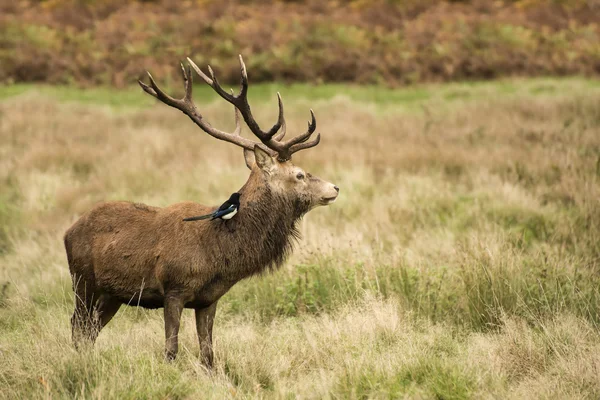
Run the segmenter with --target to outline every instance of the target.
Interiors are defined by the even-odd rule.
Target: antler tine
[[[316,119],[312,108],[310,111],[311,115],[311,119],[308,123],[308,128],[306,132],[290,139],[283,144],[286,147],[290,148],[294,145],[300,143],[306,142],[314,132],[316,128]]]
[[[161,90],[149,72],[147,74],[149,79],[150,85],[146,84],[140,80],[138,82],[144,91],[164,103],[181,111],[185,114],[204,131],[215,138],[229,142],[248,150],[253,150],[256,144],[274,156],[275,152],[271,149],[267,149],[260,143],[245,138],[240,135],[241,129],[239,116],[236,108],[235,118],[236,122],[236,127],[233,133],[224,132],[212,127],[203,117],[199,112],[193,101],[192,95],[193,81],[191,70],[189,65],[187,69],[181,64],[182,75],[184,82],[185,94],[182,99],[176,99],[170,96]],[[211,80],[200,71],[199,74],[207,83]],[[191,67],[198,69],[192,62]]]
[[[284,117],[283,118],[284,113],[283,102],[281,96],[279,92],[277,92],[278,103],[279,109],[279,116],[278,118],[281,122],[281,131],[276,135],[272,138],[276,141],[280,141],[285,137],[286,131],[286,125]]]
[[[212,69],[209,64],[208,68],[211,79],[213,83],[211,85],[216,92],[222,97],[228,101],[231,102],[235,101],[236,97],[234,94],[230,94],[225,91],[218,82],[218,81]]]
[[[236,125],[235,129],[232,134],[239,136],[241,135],[241,128],[239,111],[234,106],[234,113],[235,125]]]
[[[187,60],[189,64],[196,72],[209,86],[213,86],[213,80],[206,75],[188,56]],[[209,69],[210,71],[210,66]]]
[[[156,98],[158,98],[157,93],[150,87],[140,80],[138,80],[138,83],[144,91],[145,92],[150,95]]]
[[[241,134],[241,130],[240,117],[238,109],[235,107],[234,106],[234,111],[235,129],[232,133],[233,135],[240,136]],[[233,89],[230,89],[230,90],[233,95]]]
[[[145,71],[148,77],[150,82],[150,86],[147,85],[140,80],[137,81],[145,92],[160,100],[164,99],[171,100],[175,100],[163,92],[158,87],[149,71]]]
[[[248,79],[247,70],[241,54],[238,55],[239,59],[240,66],[241,72],[241,85],[239,97],[241,97],[246,98],[248,87]]]
[[[300,150],[301,150],[313,147],[319,144],[320,140],[320,133],[318,133],[314,140],[313,140],[309,142],[305,141],[301,143],[296,144],[290,147],[289,151],[290,155]]]
[[[187,101],[192,101],[192,93],[193,79],[191,71],[191,69],[188,64],[188,66],[187,71],[183,64],[182,62],[180,65],[181,67],[183,79],[184,81],[185,95],[184,99]]]

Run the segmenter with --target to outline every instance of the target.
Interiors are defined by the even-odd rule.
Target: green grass
[[[582,90],[595,92],[600,90],[600,80],[574,77],[568,78],[537,78],[516,80],[479,81],[443,84],[425,84],[406,87],[391,88],[382,86],[341,84],[321,84],[317,85],[273,83],[251,84],[249,95],[250,101],[261,102],[272,100],[277,92],[281,93],[284,99],[305,99],[312,102],[330,100],[336,97],[346,97],[357,103],[374,104],[378,106],[417,106],[432,100],[445,102],[486,100],[490,96],[500,96],[505,97],[522,96],[569,95],[581,92]],[[29,93],[33,93],[64,102],[76,102],[81,104],[109,106],[116,109],[123,107],[128,108],[142,108],[153,104],[154,100],[144,93],[137,85],[122,89],[103,87],[80,88],[75,86],[57,86],[33,84],[0,85],[0,101]],[[194,87],[194,96],[198,104],[217,101],[218,97],[213,90],[205,85],[196,83]],[[158,77],[158,84],[175,97],[182,95],[180,82],[162,83]],[[233,83],[222,87],[238,90],[239,84]]]

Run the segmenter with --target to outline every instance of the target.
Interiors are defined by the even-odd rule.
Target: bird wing
[[[201,216],[197,216],[193,217],[185,218],[184,221],[194,221],[207,219],[209,218],[214,219],[219,218],[232,212],[238,207],[234,204],[233,204],[228,201],[226,201],[215,211],[213,213]]]
[[[235,205],[231,204],[230,204],[228,208],[222,209],[217,210],[213,215],[213,219],[218,218],[219,218],[230,213],[236,209]]]
[[[229,209],[234,205],[228,201],[226,201],[218,208],[217,212],[222,211],[224,211]]]

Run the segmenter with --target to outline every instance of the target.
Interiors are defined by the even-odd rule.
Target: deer
[[[239,94],[229,93],[222,88],[210,66],[207,75],[188,57],[188,68],[181,64],[185,95],[180,99],[169,96],[158,86],[151,74],[147,72],[149,84],[138,81],[144,92],[187,115],[202,131],[215,138],[243,148],[245,162],[250,171],[247,181],[240,189],[240,206],[236,217],[229,220],[185,222],[184,218],[213,212],[217,206],[205,206],[189,200],[161,208],[133,202],[115,201],[100,203],[84,214],[65,232],[64,241],[75,297],[74,311],[71,319],[73,343],[77,349],[85,342],[93,345],[99,333],[111,320],[122,305],[135,306],[151,309],[164,308],[165,345],[164,356],[168,361],[176,359],[178,351],[178,334],[183,309],[194,309],[201,363],[210,371],[214,361],[212,334],[218,300],[239,281],[252,276],[275,270],[283,264],[300,238],[298,223],[314,207],[331,205],[337,199],[340,189],[336,185],[312,175],[291,162],[292,155],[298,151],[314,147],[320,143],[320,133],[313,137],[316,127],[315,113],[310,109],[311,118],[305,132],[285,140],[286,127],[282,97],[277,92],[278,112],[277,122],[269,129],[263,130],[253,117],[248,100],[248,77],[245,64],[240,54],[241,86]],[[234,107],[235,130],[227,132],[215,128],[201,115],[192,98],[192,68],[218,95]],[[240,114],[251,133],[259,140],[252,140],[241,136]]]

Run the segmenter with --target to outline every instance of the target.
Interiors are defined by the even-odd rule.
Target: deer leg
[[[82,277],[73,275],[73,283],[75,294],[75,308],[71,319],[72,329],[72,339],[75,347],[79,349],[82,341],[87,341],[93,343],[94,329],[93,312],[94,289],[93,285],[85,281]]]
[[[166,296],[164,304],[165,333],[166,337],[165,354],[165,358],[170,361],[175,359],[178,351],[178,334],[181,316],[184,304],[182,300],[176,297]]]
[[[94,322],[95,328],[93,340],[95,340],[99,333],[114,316],[117,312],[121,306],[121,302],[114,298],[106,294],[102,294],[98,299],[94,312]]]
[[[216,302],[205,308],[195,310],[197,335],[199,340],[200,348],[200,357],[203,364],[210,370],[213,366],[213,358],[212,335],[213,323],[216,312],[217,302]]]

